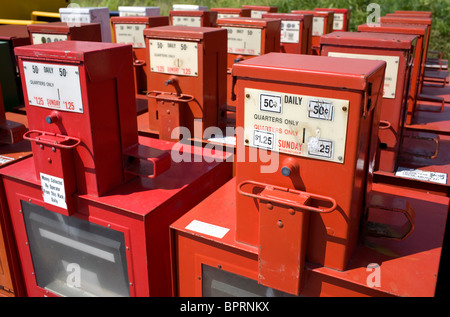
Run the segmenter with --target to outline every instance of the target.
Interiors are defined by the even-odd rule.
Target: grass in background
[[[358,25],[366,23],[366,20],[369,13],[365,10],[370,3],[376,3],[380,5],[381,13],[381,17],[396,10],[433,11],[433,23],[429,50],[434,50],[441,51],[447,60],[450,56],[450,26],[447,19],[450,14],[450,0],[411,0],[407,1],[391,0],[317,0],[313,1],[309,0],[184,0],[171,0],[167,1],[159,0],[72,0],[73,3],[77,3],[81,6],[106,6],[112,11],[116,11],[119,5],[126,6],[156,6],[161,8],[161,15],[167,15],[173,4],[193,4],[207,6],[208,8],[221,7],[241,7],[242,4],[261,5],[269,5],[278,7],[278,12],[289,12],[295,9],[302,9],[309,10],[317,7],[332,8],[351,8],[350,31],[356,31]]]

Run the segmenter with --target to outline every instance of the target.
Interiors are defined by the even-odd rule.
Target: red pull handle
[[[322,213],[327,213],[331,212],[335,210],[337,206],[335,199],[325,196],[310,193],[277,186],[275,186],[263,183],[248,180],[240,183],[237,189],[241,195],[253,198],[264,200],[269,200],[261,195],[243,191],[242,188],[245,185],[251,185],[264,189],[273,189],[293,193],[303,197],[307,196],[316,200],[323,201],[329,203],[331,203],[331,207],[325,208],[319,208],[300,203],[299,202],[276,197],[270,197],[271,201],[291,207],[297,208],[313,212]]]
[[[81,140],[77,138],[71,137],[64,135],[42,131],[36,130],[28,130],[23,136],[23,138],[34,142],[51,146],[56,148],[67,149],[73,149],[81,143]]]

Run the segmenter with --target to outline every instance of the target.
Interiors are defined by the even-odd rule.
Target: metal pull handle
[[[169,102],[189,102],[193,100],[194,100],[194,96],[185,94],[178,94],[159,91],[149,91],[151,92],[147,92],[147,97],[159,99],[159,100],[163,100]]]
[[[391,128],[391,123],[388,121],[384,120],[380,120],[379,128],[380,130],[389,129]]]
[[[77,138],[71,137],[64,135],[42,131],[36,130],[28,130],[23,136],[23,138],[34,142],[51,146],[56,148],[67,149],[73,149],[81,143],[81,140]],[[32,134],[37,134],[36,136],[32,136]]]
[[[255,198],[261,200],[270,200],[273,202],[292,207],[313,212],[322,213],[327,213],[331,212],[335,210],[337,206],[335,199],[329,197],[291,189],[283,187],[275,186],[267,184],[248,180],[242,182],[238,185],[237,190],[241,195],[248,197]],[[277,197],[273,197],[267,198],[257,194],[246,192],[241,189],[244,185],[252,185],[263,189],[267,189],[283,191],[292,193],[297,194],[304,197],[307,196],[313,199],[326,202],[331,204],[332,206],[328,208],[319,208],[299,203],[300,202],[285,199]]]
[[[366,236],[378,237],[391,239],[398,240],[403,240],[407,238],[414,230],[415,212],[409,202],[405,201],[405,206],[398,206],[390,207],[383,205],[377,204],[373,204],[367,207],[366,215],[368,218],[368,210],[373,208],[378,209],[385,211],[389,211],[403,214],[405,216],[406,222],[402,225],[401,230],[395,230],[393,226],[389,224],[382,223],[371,221],[366,220],[365,225],[363,229]]]
[[[419,157],[422,157],[428,159],[434,159],[438,156],[440,144],[440,139],[439,135],[436,135],[436,138],[427,137],[423,137],[408,135],[403,136],[406,138],[415,139],[421,140],[430,141],[434,142],[436,146],[435,149],[434,153],[431,155],[419,154],[417,153],[404,151],[403,154]]]
[[[133,65],[136,67],[144,66],[146,64],[144,60],[134,60]]]

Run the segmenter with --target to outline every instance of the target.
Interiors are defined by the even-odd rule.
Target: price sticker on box
[[[246,146],[288,154],[335,162],[344,164],[349,104],[348,100],[285,93],[246,88],[245,93],[244,137]]]
[[[198,76],[198,45],[196,42],[178,41],[152,39],[149,40],[150,50],[150,63],[151,71],[155,72],[178,75],[193,76]]]
[[[24,74],[26,85],[26,90],[28,97],[28,101],[30,105],[35,106],[64,111],[83,113],[83,105],[80,81],[79,70],[79,66],[50,64],[34,62],[23,62],[24,70]]]

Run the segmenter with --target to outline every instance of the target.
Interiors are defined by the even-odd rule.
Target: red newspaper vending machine
[[[315,11],[332,12],[333,12],[333,31],[349,31],[350,18],[351,14],[351,9],[337,8],[315,8]]]
[[[219,8],[211,8],[211,11],[213,11],[217,12],[217,17],[218,19],[225,18],[248,17],[250,17],[251,13],[251,9],[247,8],[234,8],[223,7]]]
[[[449,198],[370,182],[370,168],[374,160],[386,62],[380,61],[288,54],[270,53],[269,54],[236,64],[232,72],[237,78],[237,103],[238,126],[243,128],[237,136],[237,165],[235,177],[171,225],[172,263],[175,293],[179,296],[336,296],[434,296],[449,203]]]
[[[184,137],[190,139],[177,128],[182,127],[187,129],[192,137],[196,134],[201,139],[205,130],[211,127],[218,127],[220,111],[226,103],[226,31],[219,28],[203,27],[165,26],[145,29],[144,33],[149,61],[147,67],[147,80],[148,114],[144,117],[146,122],[139,127],[140,131],[155,131],[162,140],[179,140]]]
[[[313,14],[271,13],[262,14],[262,18],[266,18],[281,19],[280,52],[284,53],[305,54],[311,54],[312,30],[312,22]]]
[[[169,17],[165,16],[120,16],[118,17],[111,17],[111,21],[115,43],[122,44],[131,44],[133,47],[133,56],[134,76],[136,93],[137,109],[137,113],[140,114],[148,110],[148,101],[146,96],[147,88],[147,68],[148,58],[146,52],[144,33],[145,28],[169,25]]]
[[[325,56],[382,60],[386,62],[386,68],[381,109],[381,123],[378,135],[380,143],[378,156],[374,167],[375,171],[395,172],[398,166],[398,158],[403,138],[403,130],[405,117],[411,82],[411,69],[414,59],[417,42],[417,36],[405,34],[393,34],[369,32],[334,32],[321,37],[321,54]]]
[[[102,42],[101,27],[99,23],[90,23],[70,24],[63,22],[49,22],[51,23],[39,24],[34,24],[28,25],[28,31],[30,35],[31,44],[38,44],[69,40]]]
[[[177,144],[149,138],[138,137],[133,79],[132,46],[100,42],[63,41],[17,48],[16,53],[23,81],[29,130],[24,136],[32,145],[33,156],[0,169],[2,183],[17,245],[27,294],[33,296],[171,296],[168,234],[169,224],[208,195],[231,176],[231,167],[223,159],[223,152],[209,152],[208,163],[200,148],[186,146],[172,151]]]
[[[233,95],[233,83],[232,68],[235,63],[272,52],[280,52],[281,20],[277,19],[263,18],[248,18],[242,17],[240,18],[225,18],[216,20],[218,27],[226,29],[228,33],[227,46],[228,53],[227,56],[227,98],[226,105],[227,121],[231,121],[235,123],[235,112],[236,102]]]
[[[320,39],[322,35],[330,33],[333,31],[333,12],[329,12],[309,10],[292,10],[291,13],[298,14],[313,14],[312,31],[312,37],[311,50],[313,55],[320,55]]]
[[[202,27],[216,27],[217,13],[216,11],[198,10],[170,10],[169,13],[170,20],[170,24],[174,26],[181,26]]]
[[[261,18],[262,16],[262,14],[269,13],[274,13],[278,12],[278,8],[275,6],[255,5],[242,5],[242,8],[245,9],[249,9],[251,10],[250,17],[253,18]]]

